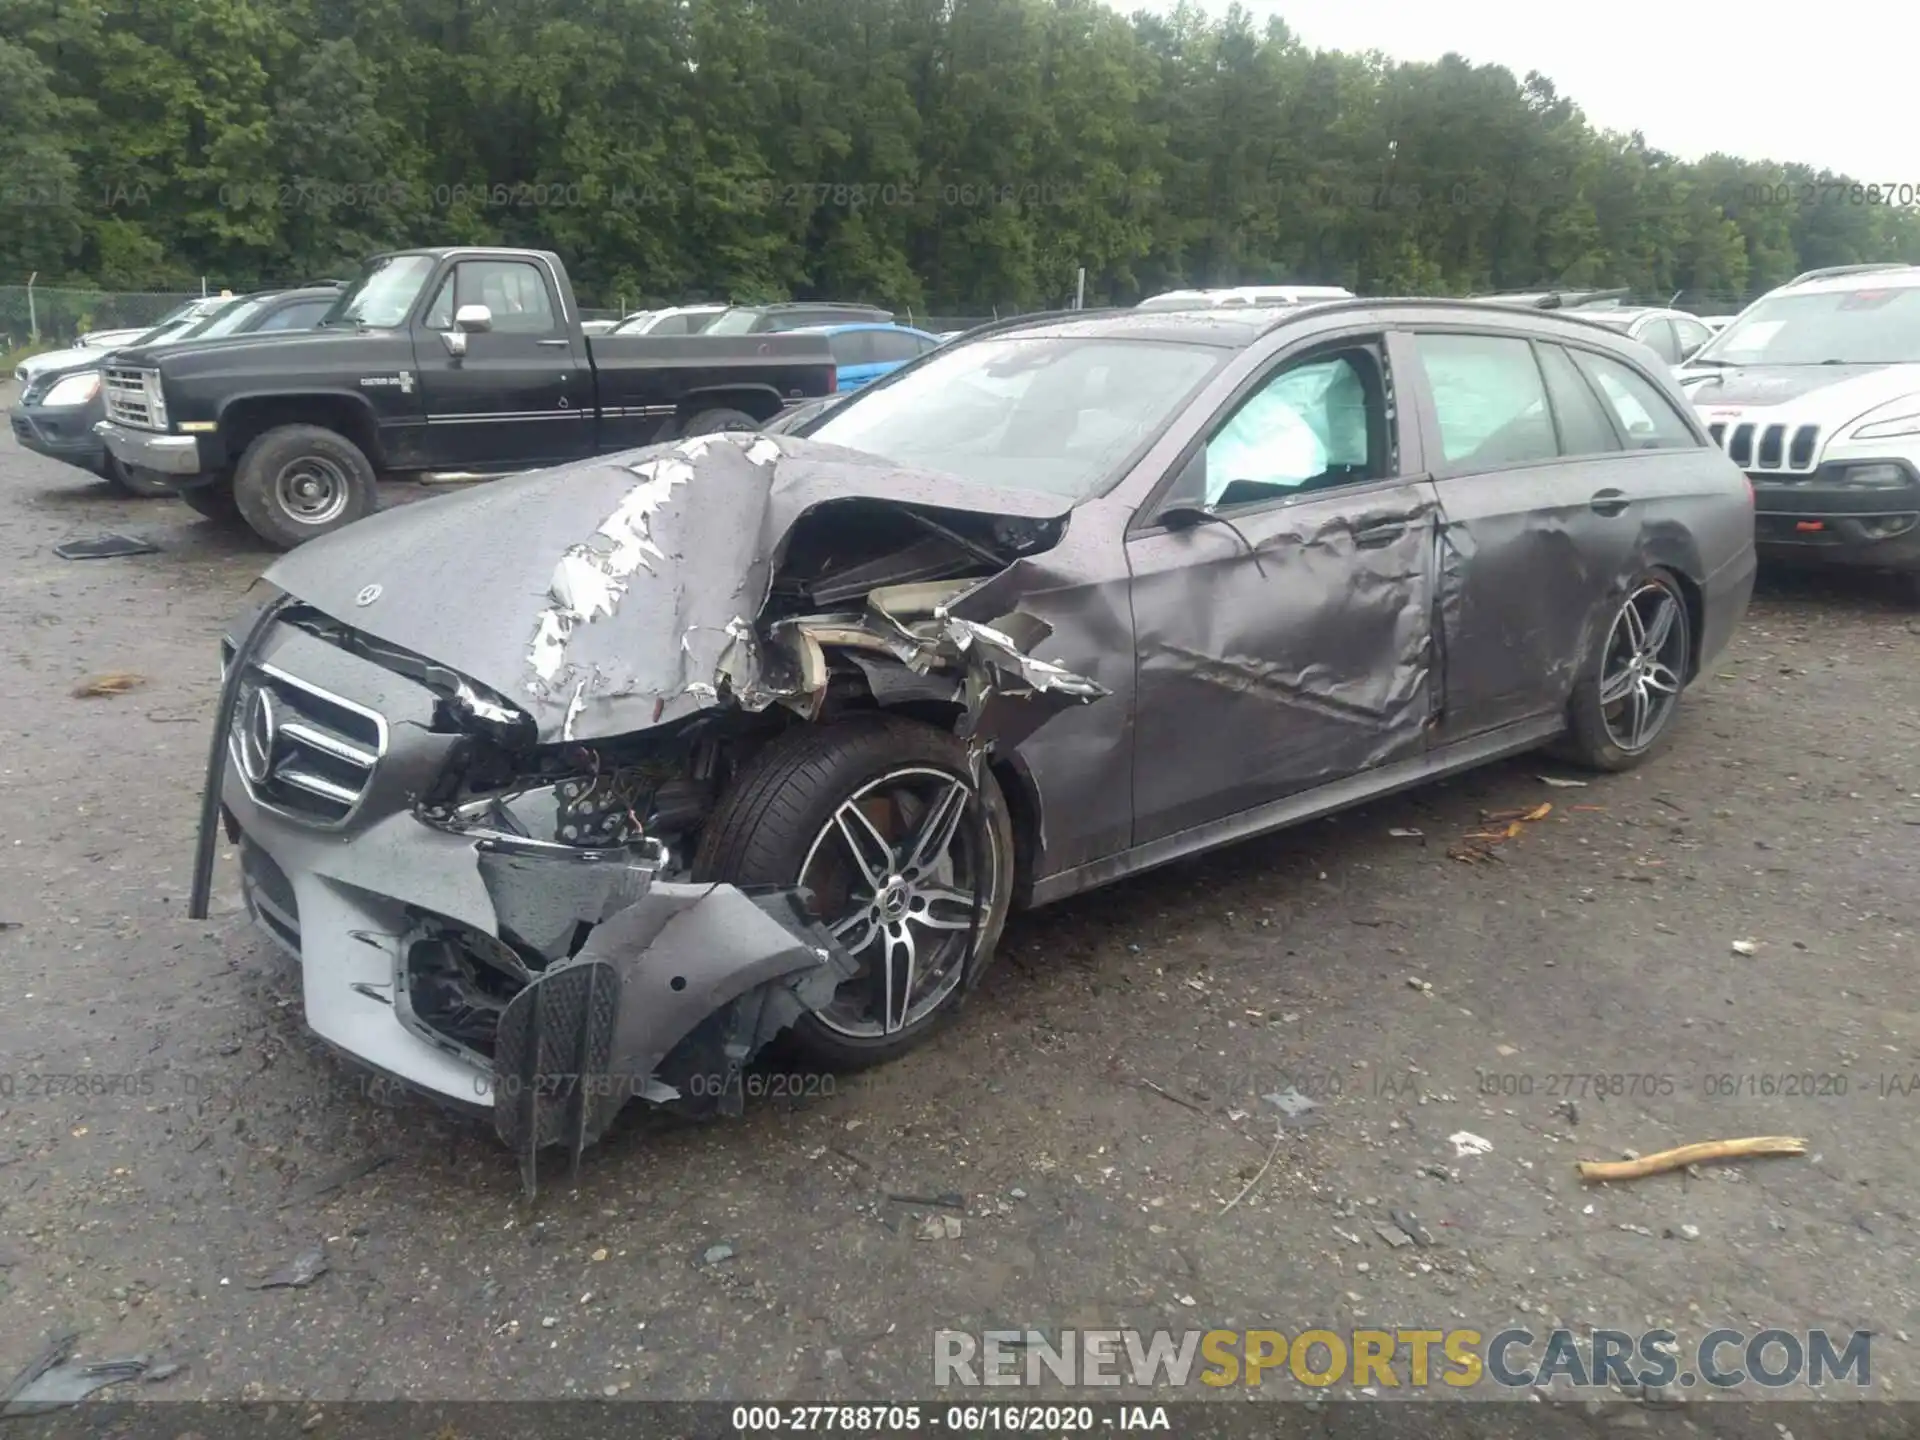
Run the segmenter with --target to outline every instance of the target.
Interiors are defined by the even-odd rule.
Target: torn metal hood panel
[[[716,676],[760,673],[759,640],[753,629],[793,526],[809,511],[829,502],[864,499],[1020,521],[1057,520],[1073,507],[1066,497],[985,487],[942,474],[910,470],[869,454],[793,437],[740,433],[701,437],[504,479],[464,492],[378,514],[287,554],[266,573],[267,581],[347,625],[447,665],[528,710],[542,742],[615,736],[671,722],[719,703]]]

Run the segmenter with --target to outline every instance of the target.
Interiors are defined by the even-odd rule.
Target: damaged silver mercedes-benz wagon
[[[303,967],[307,1020],[328,1041],[418,1087],[485,1106],[526,1167],[549,1144],[580,1153],[630,1098],[704,1111],[738,1108],[742,1068],[777,1035],[809,1063],[842,1069],[894,1056],[950,1015],[979,978],[1011,906],[1044,902],[1170,860],[1550,741],[1602,769],[1633,765],[1668,737],[1684,686],[1727,640],[1753,584],[1751,492],[1644,351],[1596,325],[1469,303],[1349,301],[1277,311],[1052,316],[963,338],[781,434],[712,435],[518,477],[373,517],[284,557],[266,576],[273,597],[229,637],[193,898],[205,914],[217,828],[237,844],[249,912]]]

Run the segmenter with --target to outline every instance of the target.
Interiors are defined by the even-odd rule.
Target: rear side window
[[[922,343],[914,336],[902,332],[874,331],[867,332],[872,343],[874,356],[877,361],[885,363],[899,363],[915,358],[922,352]]]
[[[833,334],[828,337],[828,345],[837,366],[850,367],[873,363],[875,357],[869,332],[861,331],[846,331]]]
[[[1592,388],[1579,372],[1570,356],[1558,345],[1542,343],[1536,347],[1548,394],[1559,427],[1561,454],[1569,456],[1600,454],[1621,449],[1619,438]]]
[[[1491,469],[1557,458],[1560,454],[1541,370],[1528,340],[1500,336],[1429,333],[1414,336],[1432,393],[1446,464],[1460,470]]]
[[[1574,356],[1577,365],[1592,382],[1611,411],[1630,449],[1694,448],[1699,444],[1681,414],[1661,391],[1625,363],[1582,350]]]
[[[314,327],[332,305],[332,300],[315,300],[286,306],[263,321],[259,328],[264,331],[308,329]]]
[[[1677,364],[1680,359],[1680,348],[1672,321],[1662,316],[1650,322],[1642,328],[1637,338],[1654,350],[1661,358],[1670,364]]]

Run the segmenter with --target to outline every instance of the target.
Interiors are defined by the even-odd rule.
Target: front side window
[[[455,317],[460,307],[483,304],[490,312],[493,332],[505,334],[552,334],[558,327],[547,289],[539,268],[525,261],[489,259],[462,261],[455,270],[454,301]]]
[[[257,328],[262,331],[297,330],[312,328],[326,312],[332,302],[328,300],[316,300],[288,305],[263,320]]]
[[[923,352],[923,346],[917,337],[898,331],[866,331],[872,344],[874,359],[881,363],[902,363],[915,358]]]
[[[1371,355],[1363,351],[1350,351],[1286,365],[1236,410],[1206,446],[1204,505],[1213,508],[1260,502],[1289,494],[1376,477],[1377,471],[1371,436],[1384,431],[1384,402]]]
[[[1699,444],[1688,425],[1666,396],[1629,366],[1612,358],[1583,351],[1575,355],[1576,364],[1593,383],[1612,412],[1629,449],[1693,448]]]
[[[1019,336],[984,339],[950,348],[837,405],[808,435],[821,441],[857,449],[906,465],[952,474],[984,484],[1081,499],[1103,492],[1116,478],[1121,464],[1185,404],[1188,397],[1230,354],[1211,346],[1091,337]]]
[[[763,313],[752,309],[734,308],[723,312],[707,329],[705,333],[717,335],[741,335],[752,333]]]
[[[1450,467],[1462,470],[1491,469],[1557,458],[1559,450],[1541,371],[1528,341],[1506,336],[1428,333],[1414,337],[1427,376],[1440,430],[1444,459]]]
[[[853,367],[872,363],[875,358],[869,333],[862,331],[845,331],[831,334],[827,338],[829,348],[837,367]]]
[[[196,338],[209,339],[239,333],[261,312],[267,302],[259,299],[250,299],[237,302],[223,310],[215,319],[198,332]]]

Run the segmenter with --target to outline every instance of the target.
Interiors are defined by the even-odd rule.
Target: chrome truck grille
[[[138,369],[108,368],[104,371],[104,395],[107,418],[115,423],[139,429],[159,429],[153,417],[147,382],[147,372]]]
[[[1819,427],[1809,424],[1794,427],[1780,423],[1760,425],[1744,422],[1730,424],[1719,422],[1709,426],[1709,435],[1739,467],[1755,474],[1808,474],[1816,470],[1820,435]]]
[[[380,715],[270,666],[253,664],[239,687],[227,742],[230,761],[255,802],[284,816],[324,828],[343,827],[357,811],[387,746],[387,724]]]

